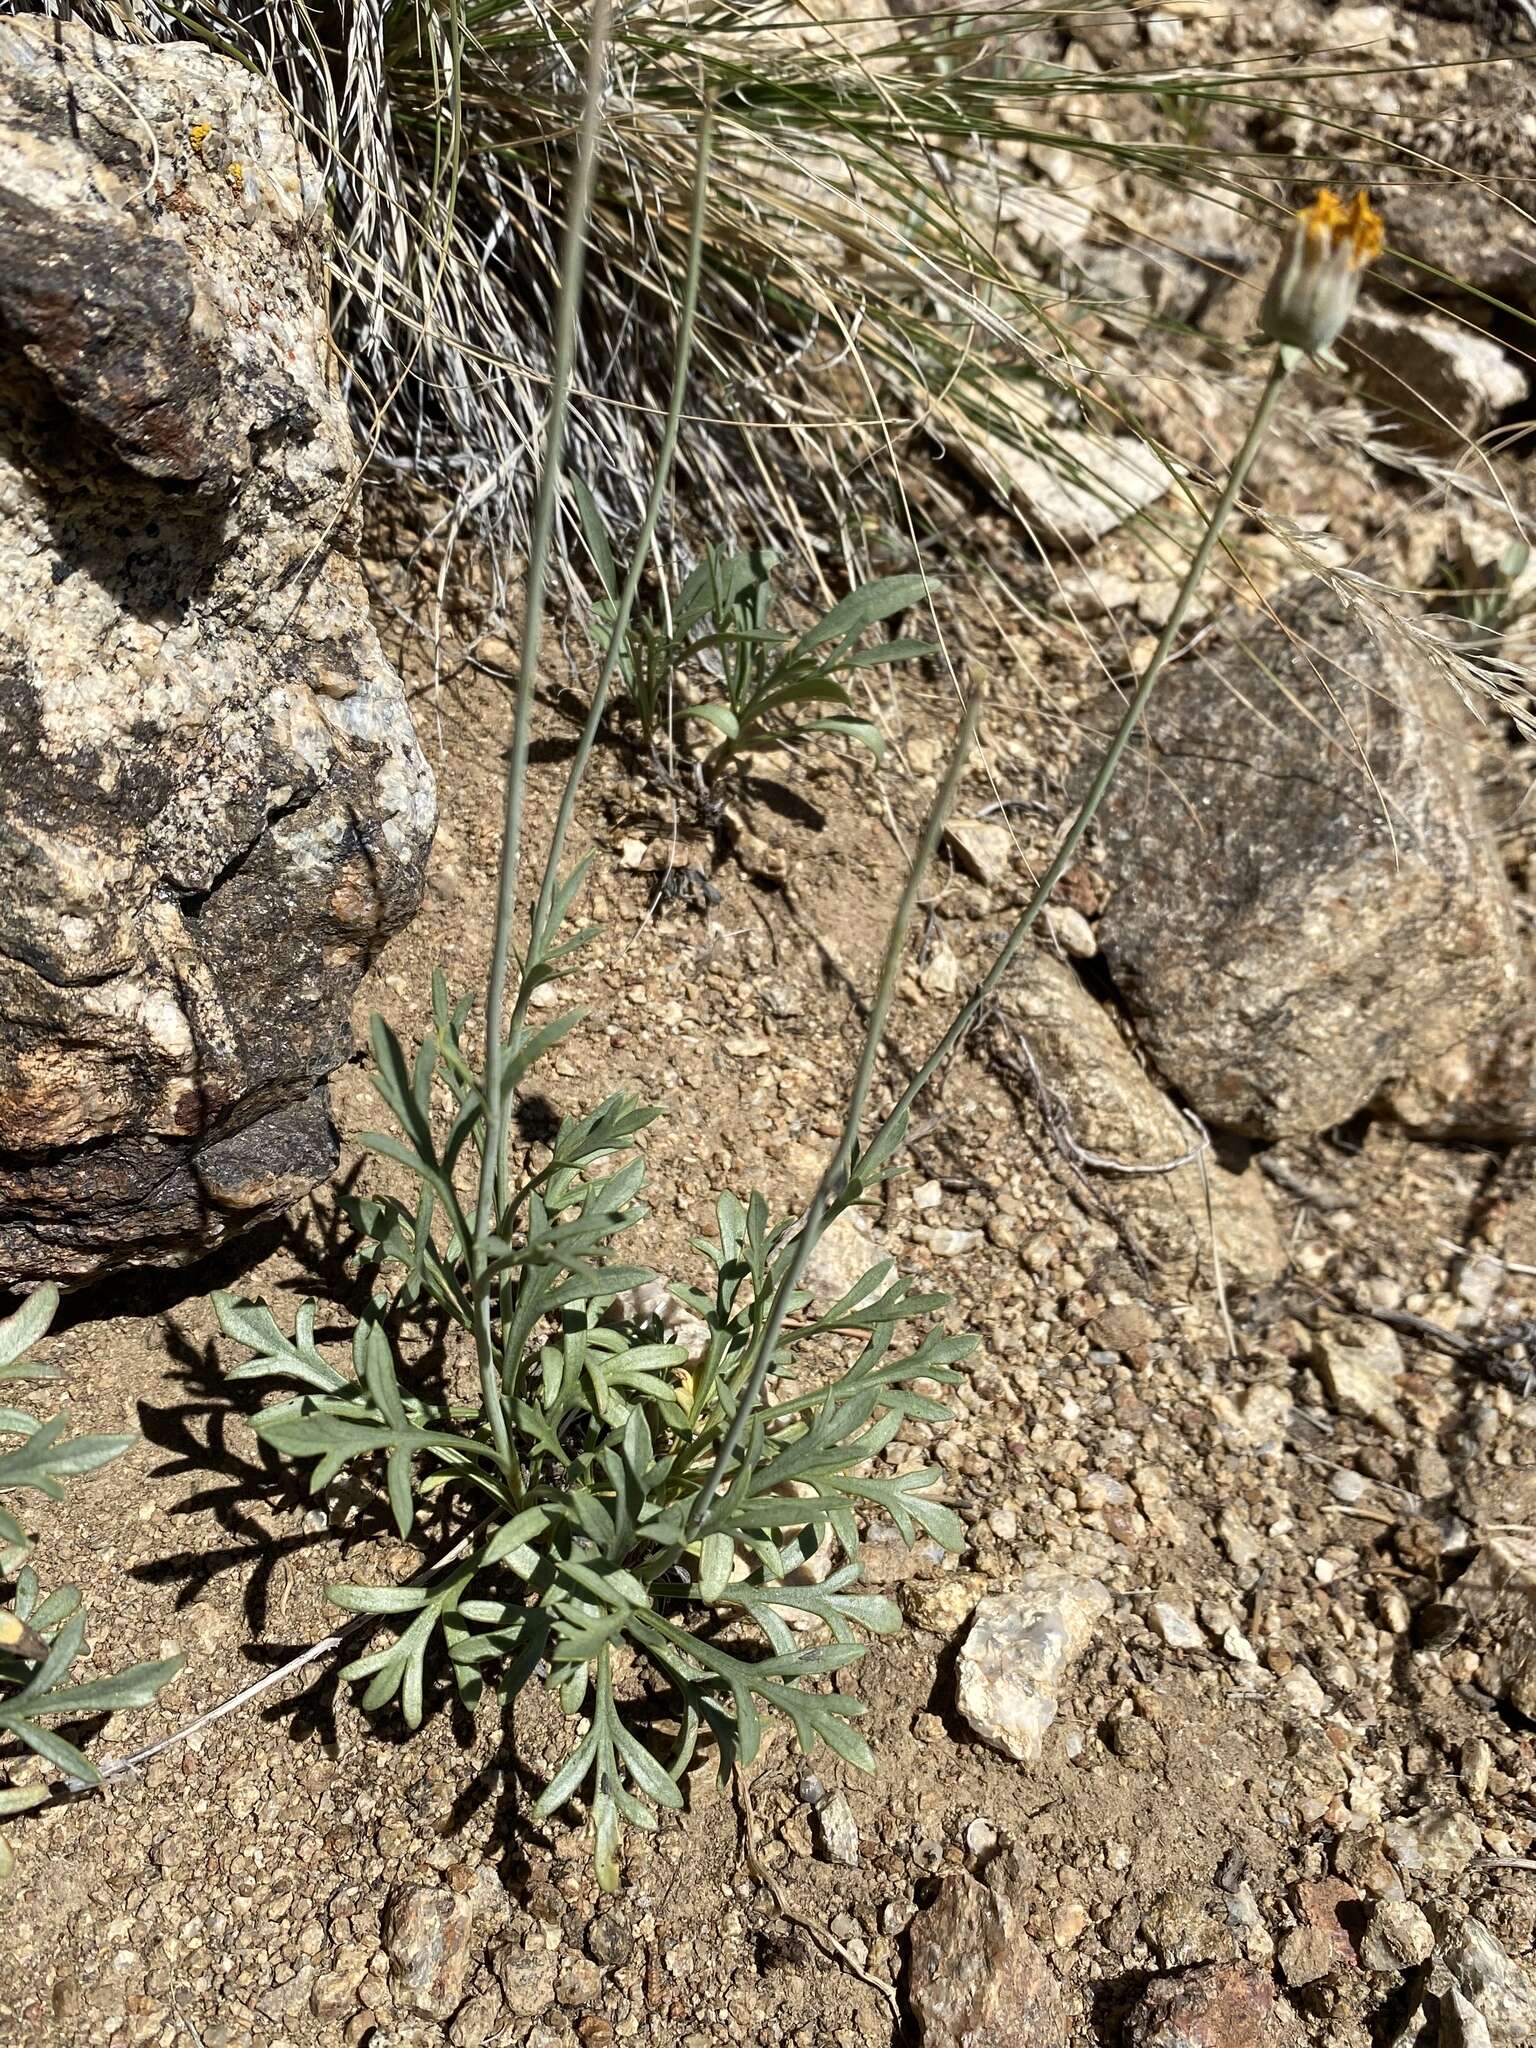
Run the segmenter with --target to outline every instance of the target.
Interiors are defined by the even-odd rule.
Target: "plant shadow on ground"
[[[293,1470],[245,1427],[262,1404],[261,1388],[229,1380],[214,1340],[197,1342],[178,1325],[177,1310],[223,1285],[239,1290],[253,1269],[279,1253],[292,1264],[280,1290],[317,1296],[335,1318],[318,1331],[321,1341],[344,1342],[368,1277],[348,1270],[353,1238],[341,1201],[357,1181],[357,1168],[312,1198],[303,1212],[230,1244],[182,1273],[134,1273],[78,1299],[76,1321],[106,1315],[150,1316],[161,1325],[170,1377],[186,1392],[181,1400],[137,1402],[139,1429],[147,1445],[170,1455],[152,1469],[155,1479],[192,1478],[194,1488],[167,1511],[175,1519],[209,1515],[231,1540],[215,1547],[192,1546],[133,1568],[131,1575],[146,1583],[178,1585],[175,1606],[181,1610],[205,1595],[215,1580],[232,1571],[246,1574],[240,1603],[248,1631],[259,1636],[267,1628],[274,1581],[289,1558],[334,1543],[343,1554],[388,1533],[388,1518],[381,1499],[358,1489],[346,1529],[273,1531],[260,1510],[299,1514],[310,1500]],[[442,1379],[442,1346],[422,1344],[417,1362],[424,1377]]]
[[[149,1447],[171,1454],[151,1471],[156,1480],[191,1476],[194,1488],[167,1510],[172,1518],[210,1516],[229,1540],[211,1547],[195,1545],[131,1568],[131,1575],[144,1583],[177,1585],[176,1607],[181,1610],[203,1597],[216,1579],[231,1571],[246,1573],[240,1604],[248,1630],[259,1635],[267,1626],[274,1580],[281,1566],[296,1554],[337,1541],[335,1530],[274,1532],[260,1510],[298,1512],[307,1498],[279,1456],[247,1434],[249,1453],[237,1441],[260,1402],[260,1390],[228,1386],[212,1342],[198,1345],[169,1323],[165,1342],[175,1378],[188,1393],[187,1399],[161,1404],[145,1399],[138,1403],[139,1430]],[[363,1500],[343,1540],[351,1546],[382,1534],[387,1522],[374,1503]]]
[[[828,821],[827,813],[803,794],[785,783],[761,776],[742,775],[737,785],[741,797],[760,804],[787,822],[812,832],[820,833],[826,830]]]
[[[115,1278],[74,1301],[73,1324],[118,1315],[154,1316],[163,1329],[170,1374],[186,1392],[184,1400],[138,1402],[139,1427],[147,1444],[171,1455],[152,1469],[156,1480],[191,1476],[194,1488],[167,1511],[174,1517],[210,1516],[230,1540],[212,1547],[194,1545],[131,1569],[140,1582],[176,1585],[176,1609],[189,1607],[226,1573],[241,1575],[241,1610],[248,1638],[237,1654],[262,1672],[281,1668],[317,1641],[261,1640],[271,1621],[275,1583],[287,1563],[304,1552],[331,1551],[341,1578],[347,1557],[394,1534],[383,1492],[366,1485],[352,1490],[346,1526],[280,1533],[268,1525],[270,1512],[297,1517],[312,1500],[279,1455],[242,1430],[263,1402],[263,1387],[228,1380],[215,1341],[195,1342],[175,1321],[176,1310],[222,1284],[239,1289],[253,1268],[281,1252],[293,1268],[278,1285],[285,1293],[317,1296],[330,1316],[315,1332],[321,1344],[345,1342],[352,1311],[368,1293],[371,1276],[350,1266],[356,1239],[338,1198],[353,1190],[356,1169],[333,1187],[317,1193],[301,1216],[262,1230],[176,1274],[139,1272]],[[543,1781],[519,1760],[513,1701],[499,1704],[500,1739],[459,1790],[435,1831],[456,1837],[490,1804],[502,1878],[510,1885],[528,1874],[528,1848],[550,1843],[530,1815]],[[366,1725],[369,1739],[402,1751],[419,1738],[394,1707],[365,1716],[341,1670],[370,1640],[355,1618],[337,1613],[331,1633],[357,1632],[310,1668],[303,1681],[260,1704],[261,1720],[284,1728],[294,1743],[336,1744],[342,1714]],[[478,1716],[457,1692],[445,1666],[429,1667],[424,1720],[444,1722],[455,1748],[466,1754],[483,1739]],[[425,1386],[443,1378],[446,1347],[430,1326],[428,1314],[392,1319],[421,1338],[412,1353],[412,1376]],[[418,1532],[428,1556],[448,1550],[461,1530],[445,1521]],[[540,1142],[551,1108],[539,1098],[525,1105],[528,1142]],[[106,1715],[79,1724],[86,1734],[100,1734]]]

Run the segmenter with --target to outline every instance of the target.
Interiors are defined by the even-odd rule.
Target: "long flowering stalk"
[[[1262,303],[1260,331],[1277,346],[1255,412],[1187,569],[1172,609],[1094,779],[1052,862],[982,980],[958,1012],[868,1143],[856,1150],[855,1141],[906,925],[898,916],[881,986],[884,1002],[877,998],[846,1130],[813,1198],[786,1271],[778,1283],[735,1416],[691,1517],[692,1528],[701,1526],[761,1395],[795,1288],[817,1241],[863,1162],[882,1157],[897,1143],[916,1099],[963,1038],[1004,979],[1061,877],[1072,863],[1140,722],[1251,470],[1290,374],[1303,359],[1329,350],[1349,315],[1363,270],[1382,248],[1382,224],[1362,191],[1347,206],[1327,189],[1300,215]],[[934,815],[940,818],[954,792],[954,763]]]
[[[1261,332],[1277,346],[1251,423],[1190,561],[1172,609],[1091,786],[1056,855],[988,971],[911,1080],[867,1150],[889,1138],[1000,985],[1096,815],[1185,623],[1191,602],[1217,548],[1272,420],[1287,380],[1302,359],[1324,354],[1336,339],[1353,304],[1362,270],[1381,251],[1382,225],[1363,191],[1347,206],[1326,188],[1298,219],[1265,295],[1260,316]]]
[[[517,897],[530,720],[547,589],[549,563],[565,445],[595,167],[601,127],[602,100],[612,0],[596,0],[589,23],[583,101],[568,205],[557,312],[556,343],[541,474],[526,576],[520,662],[504,788],[504,819],[497,902],[485,1011],[484,1131],[471,1241],[465,1246],[475,1281],[474,1334],[482,1397],[497,1454],[515,1494],[519,1484],[496,1359],[485,1249],[505,1186],[506,1101],[503,1021]]]

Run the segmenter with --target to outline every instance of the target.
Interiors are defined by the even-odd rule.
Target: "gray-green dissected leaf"
[[[254,1354],[252,1360],[230,1369],[225,1376],[232,1380],[281,1376],[325,1394],[343,1391],[350,1382],[320,1355],[313,1341],[315,1302],[304,1300],[296,1315],[294,1339],[287,1339],[266,1304],[242,1301],[227,1290],[214,1292],[212,1301],[221,1332]]]
[[[20,1445],[0,1453],[0,1489],[27,1488],[57,1499],[62,1496],[61,1480],[91,1472],[119,1456],[137,1440],[131,1436],[62,1438],[68,1419],[59,1414],[33,1431]]]
[[[25,1377],[42,1379],[56,1376],[52,1370],[36,1367],[23,1373],[16,1370],[28,1353],[48,1332],[59,1303],[59,1291],[51,1282],[34,1290],[12,1315],[0,1320],[0,1378]]]

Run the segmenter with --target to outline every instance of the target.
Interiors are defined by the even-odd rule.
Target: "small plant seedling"
[[[710,543],[667,607],[664,619],[653,613],[633,617],[621,638],[618,666],[627,706],[654,757],[681,761],[696,770],[703,787],[711,790],[747,752],[791,751],[815,734],[845,737],[882,759],[885,742],[877,727],[857,713],[848,683],[860,670],[919,659],[935,651],[929,643],[904,637],[861,646],[866,631],[921,602],[927,587],[920,574],[889,576],[862,585],[798,635],[773,623],[777,556],[763,549],[732,551]],[[591,492],[576,486],[582,523],[601,589],[590,615],[594,639],[604,654],[612,643],[619,584],[613,553]],[[713,745],[684,741],[689,724],[713,731]]]
[[[0,1570],[18,1571],[10,1607],[0,1610],[0,1728],[39,1756],[87,1784],[99,1784],[99,1773],[84,1753],[49,1724],[149,1704],[182,1666],[181,1656],[140,1664],[112,1677],[69,1684],[69,1671],[87,1649],[80,1591],[68,1586],[44,1596],[35,1572],[25,1562],[29,1539],[17,1518],[0,1505]],[[98,1469],[133,1444],[132,1436],[65,1437],[63,1414],[41,1421],[22,1409],[0,1408],[0,1434],[21,1442],[0,1452],[0,1490],[33,1490],[55,1500],[63,1497],[62,1481]],[[11,1317],[0,1321],[0,1381],[56,1379],[54,1369],[29,1361],[27,1354],[48,1331],[58,1304],[57,1288],[46,1286],[35,1291]],[[46,1783],[0,1786],[0,1820],[37,1806],[49,1796]],[[0,1882],[13,1868],[12,1852],[0,1834]]]

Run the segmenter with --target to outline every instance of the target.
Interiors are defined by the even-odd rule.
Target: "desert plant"
[[[221,1328],[251,1354],[235,1377],[288,1380],[300,1391],[257,1415],[255,1429],[276,1450],[308,1464],[317,1490],[358,1459],[382,1463],[384,1490],[401,1535],[415,1532],[425,1503],[462,1528],[450,1562],[417,1585],[332,1587],[340,1608],[394,1621],[394,1639],[347,1666],[371,1708],[396,1700],[412,1726],[425,1712],[428,1652],[440,1649],[463,1696],[475,1699],[489,1675],[509,1697],[543,1668],[568,1716],[586,1718],[539,1804],[547,1814],[586,1790],[600,1882],[616,1884],[621,1825],[655,1826],[657,1809],[681,1805],[680,1780],[704,1731],[715,1737],[721,1770],[756,1753],[764,1711],[784,1714],[807,1750],[819,1740],[866,1768],[870,1752],[850,1725],[862,1708],[823,1682],[862,1654],[861,1636],[899,1626],[892,1602],[858,1590],[858,1508],[883,1510],[910,1541],[921,1529],[954,1547],[960,1524],[930,1493],[937,1472],[873,1468],[906,1420],[944,1414],[923,1381],[944,1385],[973,1340],[930,1328],[910,1349],[896,1350],[897,1331],[943,1306],[881,1263],[819,1314],[798,1284],[808,1238],[794,1219],[772,1220],[762,1197],[718,1199],[715,1236],[697,1243],[711,1280],[700,1288],[614,1261],[614,1243],[642,1218],[643,1161],[626,1155],[655,1112],[622,1094],[561,1123],[544,1157],[514,1170],[509,1141],[514,1093],[536,1063],[581,1020],[574,1011],[531,1028],[530,998],[559,974],[583,934],[561,935],[586,871],[559,875],[572,802],[633,609],[643,547],[615,592],[611,639],[558,818],[514,980],[511,969],[528,730],[598,123],[605,9],[596,10],[562,274],[561,331],[528,593],[481,1068],[464,1045],[472,1004],[434,981],[432,1029],[410,1057],[380,1020],[373,1025],[374,1081],[397,1126],[366,1141],[406,1173],[412,1192],[356,1204],[363,1259],[380,1277],[343,1372],[316,1349],[311,1305],[288,1338],[265,1307],[217,1297]],[[463,1403],[428,1398],[403,1375],[397,1340],[406,1307],[466,1332],[475,1346],[480,1396]],[[897,921],[840,1159],[850,1154],[921,873],[959,783],[974,714],[941,789]],[[666,437],[647,501],[652,518],[667,480],[691,347],[710,127],[707,109],[699,141],[689,270]],[[672,1695],[676,1737],[664,1763],[642,1734],[629,1668],[636,1657]],[[828,1214],[864,1198],[885,1173],[895,1142],[841,1175]],[[818,1581],[807,1570],[830,1538],[844,1561]],[[831,1641],[802,1639],[795,1623],[819,1624]],[[781,1381],[766,1408],[756,1398],[771,1371]]]
[[[21,1563],[10,1608],[0,1612],[0,1730],[86,1785],[100,1783],[98,1771],[83,1751],[48,1724],[149,1704],[182,1665],[181,1656],[138,1664],[114,1676],[70,1684],[69,1671],[87,1649],[80,1590],[67,1586],[44,1596],[33,1568]],[[130,1436],[64,1436],[66,1419],[61,1413],[42,1422],[25,1410],[0,1408],[0,1433],[21,1441],[0,1453],[0,1490],[33,1490],[55,1500],[63,1496],[61,1481],[99,1469],[134,1442]],[[0,1322],[0,1380],[46,1380],[58,1377],[54,1369],[29,1360],[28,1354],[49,1328],[58,1303],[58,1289],[48,1285],[35,1291],[12,1316]],[[19,1520],[0,1506],[0,1568],[13,1572],[28,1552],[28,1538]],[[37,1806],[50,1795],[45,1782],[0,1786],[0,1820]],[[13,1854],[0,1834],[0,1882],[10,1875]]]
[[[1091,820],[1172,647],[1293,363],[1331,340],[1376,226],[1368,206],[1319,201],[1297,227],[1301,250],[1265,312],[1280,345],[1257,412],[1156,649],[1087,800],[989,975],[871,1139],[862,1128],[921,882],[964,773],[979,706],[969,705],[892,921],[840,1139],[803,1217],[773,1220],[762,1197],[717,1199],[715,1234],[694,1244],[713,1275],[707,1287],[615,1260],[614,1245],[642,1219],[643,1161],[627,1155],[655,1112],[622,1093],[560,1123],[549,1145],[514,1163],[510,1141],[514,1092],[581,1015],[530,1024],[531,999],[563,973],[585,934],[563,935],[588,867],[560,874],[575,796],[622,652],[681,417],[697,295],[711,116],[701,123],[688,266],[666,430],[636,551],[622,582],[610,572],[607,644],[514,968],[529,727],[560,477],[601,99],[607,7],[594,9],[562,268],[556,358],[528,577],[480,1065],[465,1039],[474,1005],[434,979],[431,1028],[411,1055],[381,1020],[373,1026],[374,1083],[397,1126],[364,1141],[405,1175],[408,1190],[355,1203],[362,1259],[377,1278],[345,1371],[320,1353],[308,1304],[289,1338],[264,1306],[217,1297],[220,1327],[251,1354],[234,1374],[298,1387],[254,1420],[268,1445],[309,1466],[312,1491],[361,1460],[376,1468],[400,1534],[415,1534],[429,1504],[452,1540],[439,1565],[408,1585],[333,1585],[336,1605],[392,1625],[392,1638],[346,1667],[372,1708],[397,1700],[408,1725],[422,1720],[434,1648],[471,1701],[490,1677],[510,1697],[542,1670],[576,1730],[536,1809],[545,1816],[585,1792],[600,1883],[617,1884],[621,1832],[683,1802],[680,1781],[707,1730],[723,1770],[756,1753],[764,1710],[785,1715],[806,1750],[819,1741],[867,1768],[856,1702],[823,1682],[863,1654],[863,1637],[900,1626],[893,1604],[858,1590],[859,1511],[883,1510],[909,1542],[920,1529],[955,1547],[959,1520],[932,1496],[936,1471],[879,1463],[908,1421],[943,1418],[930,1386],[951,1383],[973,1340],[933,1328],[902,1353],[896,1333],[944,1306],[881,1263],[820,1312],[800,1282],[828,1222],[872,1193],[893,1168],[914,1098],[1007,967]],[[422,1389],[401,1341],[421,1315],[434,1337],[457,1326],[474,1345],[479,1397],[459,1402]],[[665,1761],[651,1747],[645,1672],[670,1695],[673,1736]],[[830,1542],[843,1562],[816,1578]],[[842,639],[853,614],[810,650]],[[831,1640],[801,1638],[802,1618]]]
[[[510,1697],[542,1666],[567,1715],[589,1718],[536,1809],[546,1815],[587,1790],[602,1883],[616,1882],[619,1822],[653,1827],[655,1807],[675,1808],[701,1732],[714,1735],[722,1769],[755,1755],[763,1713],[785,1714],[806,1751],[819,1740],[865,1769],[871,1753],[851,1725],[861,1705],[815,1683],[860,1656],[859,1636],[900,1625],[891,1601],[858,1589],[858,1507],[884,1510],[910,1542],[920,1529],[957,1548],[959,1522],[929,1494],[934,1470],[869,1471],[907,1418],[942,1419],[944,1407],[914,1380],[945,1384],[974,1340],[931,1329],[914,1345],[898,1345],[901,1328],[945,1304],[878,1265],[838,1301],[814,1314],[798,1289],[788,1303],[797,1318],[772,1353],[783,1394],[756,1412],[727,1488],[710,1499],[707,1480],[755,1362],[757,1338],[793,1249],[794,1222],[771,1223],[763,1200],[718,1199],[715,1236],[696,1241],[712,1280],[697,1289],[612,1260],[613,1241],[640,1219],[641,1162],[613,1158],[652,1114],[620,1096],[563,1123],[543,1164],[525,1176],[499,1220],[485,1279],[500,1296],[495,1411],[402,1393],[385,1294],[359,1324],[350,1372],[339,1372],[314,1349],[309,1307],[290,1341],[265,1310],[218,1297],[220,1327],[253,1354],[232,1376],[294,1381],[306,1391],[259,1414],[255,1428],[267,1444],[310,1465],[317,1490],[356,1459],[382,1459],[397,1529],[409,1536],[425,1501],[458,1508],[474,1533],[467,1555],[423,1586],[332,1586],[339,1608],[390,1618],[400,1634],[345,1668],[374,1710],[397,1698],[408,1726],[423,1719],[428,1651],[442,1652],[461,1696],[473,1703],[488,1673]],[[380,1031],[377,1078],[399,1120],[417,1196],[362,1205],[364,1255],[399,1274],[396,1300],[418,1288],[435,1314],[469,1328],[474,1290],[446,1159],[428,1131],[426,1111],[439,1080],[460,1111],[452,1127],[476,1150],[487,1142],[482,1097],[463,1060],[451,1015],[410,1067]],[[624,1651],[637,1654],[674,1697],[676,1732],[667,1761],[658,1760],[614,1686]],[[819,1584],[804,1575],[830,1534],[844,1558]],[[653,1311],[690,1317],[684,1342]],[[796,1624],[821,1623],[831,1642],[807,1641]]]
[[[927,585],[921,575],[898,575],[867,581],[799,634],[772,623],[776,554],[766,549],[731,550],[711,544],[662,611],[632,617],[620,642],[618,672],[624,683],[626,703],[653,758],[692,768],[703,787],[710,790],[743,754],[794,750],[813,735],[842,736],[882,759],[885,740],[877,727],[857,715],[846,679],[873,666],[903,663],[935,652],[927,641],[899,638],[861,647],[866,630],[923,601]],[[601,589],[589,615],[595,641],[604,653],[613,642],[619,587],[613,550],[595,501],[583,485],[577,494],[583,529]],[[678,734],[691,722],[713,729],[716,743],[702,751],[679,744]],[[704,672],[690,689],[683,681],[691,669]]]

